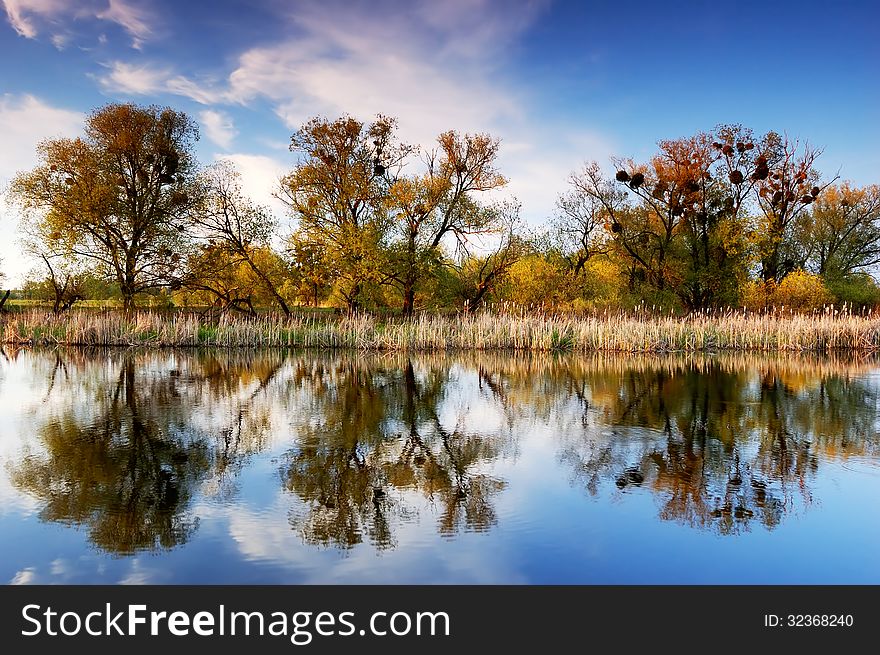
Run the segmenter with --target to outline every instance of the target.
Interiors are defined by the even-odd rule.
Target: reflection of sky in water
[[[462,517],[452,531],[441,532],[444,509],[440,491],[385,484],[381,502],[389,506],[390,546],[379,550],[367,535],[344,548],[331,540],[318,543],[303,531],[315,503],[286,487],[291,460],[311,434],[320,445],[325,430],[366,429],[358,417],[370,415],[373,392],[384,404],[380,418],[366,427],[383,436],[360,451],[367,469],[397,458],[408,429],[401,358],[365,358],[381,369],[381,383],[364,393],[363,381],[373,375],[349,379],[332,357],[321,355],[318,374],[306,354],[254,367],[262,356],[248,355],[216,367],[205,355],[158,353],[135,356],[137,400],[149,420],[169,416],[167,433],[208,440],[213,458],[209,468],[192,477],[192,490],[178,512],[198,523],[186,539],[167,549],[116,555],[92,544],[88,522],[39,519],[47,499],[11,481],[24,456],[47,457],[40,429],[65,414],[85,426],[109,401],[121,370],[122,355],[64,354],[66,371],[58,370],[50,393],[55,354],[20,352],[0,365],[0,549],[0,581],[25,583],[880,583],[880,527],[873,518],[880,485],[876,425],[879,378],[871,364],[776,368],[773,396],[760,360],[745,361],[719,377],[692,375],[687,386],[680,371],[658,387],[650,364],[610,365],[568,365],[555,359],[513,366],[502,357],[414,360],[420,406],[415,424],[436,457],[444,454],[438,431],[492,440],[494,449],[465,466],[465,487],[481,477],[504,483],[486,497],[493,518],[476,531]],[[665,453],[671,437],[654,421],[653,406],[675,416],[671,442],[679,443],[685,408],[706,401],[711,415],[735,405],[735,449],[726,451],[711,432],[728,429],[704,419],[709,431],[702,464],[732,468],[735,454],[741,464],[758,462],[762,434],[773,415],[783,416],[787,443],[802,435],[804,411],[829,395],[838,408],[815,422],[825,431],[836,424],[851,431],[847,444],[809,450],[816,461],[803,475],[782,482],[762,473],[768,489],[785,500],[780,520],[770,529],[757,520],[736,523],[728,535],[717,529],[714,519],[661,518],[671,493],[651,467],[649,454]],[[223,439],[248,443],[221,469],[218,456]],[[357,396],[352,412],[326,424],[334,408],[346,408],[343,389]],[[635,465],[645,480],[621,487],[616,480]],[[729,385],[732,395],[706,398],[700,388]],[[625,404],[641,403],[635,419],[620,419]],[[705,488],[717,488],[719,477],[703,474]],[[590,487],[587,467],[595,466],[597,483]]]

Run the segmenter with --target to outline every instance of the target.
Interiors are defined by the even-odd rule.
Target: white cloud
[[[19,571],[18,571],[9,583],[11,585],[26,585],[31,584],[35,581],[36,575],[35,569],[32,567],[28,567]]]
[[[0,143],[4,144],[0,151],[0,192],[4,189],[17,171],[30,169],[36,162],[35,146],[41,139],[61,136],[73,136],[81,131],[84,117],[81,113],[54,107],[31,95],[16,96],[5,95],[0,97]],[[15,236],[17,232],[18,214],[5,200],[4,196],[0,194],[0,257],[2,261],[2,270],[7,274],[7,284],[17,285],[34,263],[23,257],[17,246]]]
[[[152,17],[143,7],[143,3],[136,6],[124,0],[109,0],[109,5],[107,9],[96,14],[96,18],[116,23],[123,27],[133,38],[132,46],[137,49],[141,49],[143,44],[153,33],[153,29],[151,25]]]
[[[139,95],[147,95],[156,93],[163,89],[169,77],[169,71],[155,68],[145,64],[135,65],[117,61],[108,65],[110,73],[98,80],[105,91]]]
[[[70,26],[76,21],[91,19],[113,23],[122,27],[132,39],[132,47],[140,49],[145,41],[154,36],[154,16],[141,5],[132,4],[130,0],[92,0],[73,2],[66,0],[0,0],[3,4],[10,25],[20,36],[33,39],[49,27]]]
[[[67,0],[2,0],[10,24],[19,35],[28,38],[36,38],[38,32],[35,22],[35,18],[51,19],[65,12],[69,7]]]
[[[226,113],[215,110],[205,110],[198,114],[203,127],[208,138],[217,145],[224,149],[229,149],[235,137],[238,133],[234,126],[232,119]]]
[[[259,106],[266,100],[290,132],[315,115],[335,117],[346,113],[367,121],[379,113],[398,117],[400,139],[431,149],[438,134],[451,128],[463,132],[488,132],[503,139],[499,164],[511,181],[506,193],[516,195],[523,205],[523,215],[533,223],[547,218],[569,174],[588,159],[606,160],[614,145],[581,125],[548,128],[536,108],[545,100],[534,97],[531,89],[507,83],[504,66],[509,60],[509,53],[545,3],[501,3],[488,0],[453,0],[441,3],[422,1],[403,7],[388,0],[366,3],[325,0],[299,3],[277,19],[290,25],[290,37],[278,42],[255,46],[241,53],[225,81],[186,78],[163,67],[116,63],[102,82],[103,88],[145,95],[163,93],[181,95],[202,104]]]
[[[274,101],[276,111],[291,130],[315,114],[336,115],[347,112],[365,120],[381,112],[399,117],[402,138],[430,147],[436,135],[452,126],[469,131],[489,130],[503,121],[516,120],[520,115],[522,103],[518,93],[499,82],[496,67],[499,51],[527,25],[535,13],[534,5],[499,6],[493,3],[462,0],[438,10],[437,3],[419,3],[405,10],[383,11],[371,5],[346,5],[348,11],[333,11],[334,3],[304,3],[289,18],[300,33],[294,38],[274,45],[254,48],[242,54],[235,70],[229,75],[228,99],[245,104],[260,96]]]
[[[614,143],[600,134],[569,126],[555,125],[551,128],[537,128],[531,132],[529,140],[522,142],[510,141],[503,143],[499,159],[499,167],[510,181],[504,190],[523,201],[523,217],[533,224],[544,224],[553,213],[557,196],[567,188],[567,181],[571,174],[581,169],[585,162],[594,160],[604,165],[617,149]],[[559,134],[566,134],[564,139],[559,138]]]
[[[52,43],[55,48],[60,51],[64,49],[68,44],[71,38],[72,37],[68,34],[57,33],[52,35],[51,40]]]
[[[169,68],[143,63],[134,64],[121,61],[114,61],[104,65],[110,72],[102,76],[95,77],[104,92],[131,95],[153,95],[165,93],[187,97],[201,104],[208,105],[228,101],[224,91],[216,90],[209,85],[198,83],[183,76],[174,74]]]
[[[260,205],[268,206],[276,218],[283,219],[286,214],[286,206],[273,195],[278,185],[280,177],[290,169],[291,165],[270,157],[261,155],[241,153],[217,155],[214,160],[224,159],[232,162],[241,176],[241,186],[244,194]]]
[[[226,95],[221,91],[214,90],[211,85],[201,84],[186,77],[181,75],[176,75],[167,79],[164,85],[167,92],[189,98],[201,104],[208,105],[220,102],[226,102]]]
[[[502,121],[520,117],[521,98],[498,81],[496,66],[501,52],[530,22],[538,4],[499,5],[481,0],[456,0],[440,9],[432,2],[421,2],[409,8],[384,11],[372,5],[321,1],[298,4],[293,14],[279,18],[290,22],[294,35],[289,39],[271,45],[254,47],[242,53],[225,83],[194,81],[161,67],[114,62],[110,73],[99,80],[105,90],[144,94],[163,92],[184,96],[203,104],[248,104],[259,98],[269,99],[287,127],[293,129],[315,114],[338,115],[345,112],[366,120],[380,112],[399,117],[402,138],[429,146],[436,135],[454,125],[469,131],[488,130]]]

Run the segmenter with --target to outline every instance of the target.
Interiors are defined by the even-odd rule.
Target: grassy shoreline
[[[29,310],[0,316],[0,343],[20,345],[120,346],[157,347],[275,347],[343,349],[387,351],[499,350],[595,352],[643,352],[784,351],[819,352],[839,350],[870,351],[880,350],[880,317],[834,312],[810,315],[785,314],[717,313],[697,314],[684,317],[621,314],[587,317],[482,313],[452,316],[424,315],[414,319],[378,319],[366,314],[331,318],[310,316],[292,317],[265,316],[257,318],[225,317],[213,321],[194,314],[167,314],[144,311],[131,314],[120,312],[72,312],[58,316],[42,310]]]

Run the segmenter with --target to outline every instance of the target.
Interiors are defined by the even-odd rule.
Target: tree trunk
[[[415,292],[414,285],[408,281],[404,287],[402,312],[405,317],[412,317],[414,313],[414,304]]]
[[[4,306],[10,295],[11,291],[12,290],[5,290],[5,292],[2,298],[0,298],[0,311],[4,311]]]
[[[267,291],[274,297],[286,317],[291,317],[291,312],[283,297],[278,292],[275,286],[265,273],[251,261],[250,257],[246,256],[245,258],[252,271],[259,277]]]
[[[348,297],[347,301],[349,313],[353,313],[357,311],[360,305],[359,300],[361,289],[361,283],[357,281],[354,285],[351,292]]]
[[[417,233],[411,229],[409,236],[407,246],[407,269],[404,282],[403,301],[402,313],[406,317],[411,317],[414,312],[414,306],[415,288],[417,276],[416,251],[416,241]]]
[[[762,261],[762,268],[761,277],[764,282],[777,281],[778,273],[778,249],[774,247],[773,252]]]

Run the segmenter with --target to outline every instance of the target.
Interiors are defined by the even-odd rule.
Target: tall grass
[[[880,318],[830,310],[823,313],[807,315],[781,313],[763,314],[736,312],[697,313],[684,317],[643,314],[612,314],[582,317],[488,312],[455,316],[423,315],[411,320],[395,319],[379,320],[365,313],[333,319],[315,315],[286,318],[271,315],[257,318],[225,317],[212,321],[194,314],[135,313],[74,311],[60,316],[38,310],[27,310],[0,317],[0,342],[12,344],[105,346],[200,347],[267,347],[334,348],[394,351],[499,350],[596,352],[711,352],[727,350],[758,351],[832,351],[841,349],[869,351],[880,349]]]

